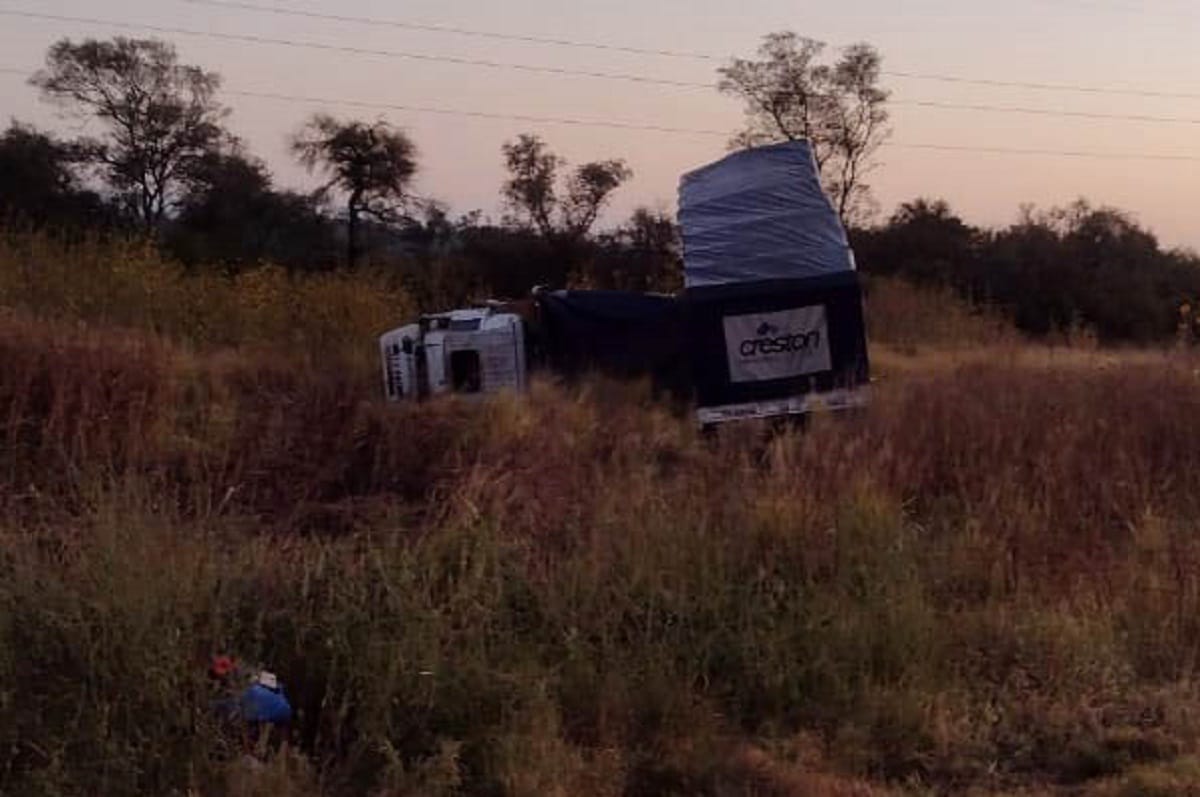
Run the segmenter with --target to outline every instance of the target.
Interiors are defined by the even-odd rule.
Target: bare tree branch
[[[505,199],[521,220],[533,227],[548,241],[573,246],[586,237],[613,193],[632,176],[632,171],[623,160],[615,159],[587,163],[578,167],[566,178],[564,195],[558,193],[559,171],[566,166],[566,161],[552,153],[538,136],[526,134],[502,147],[509,178],[501,189]]]
[[[771,142],[804,139],[809,144],[827,194],[845,224],[864,216],[871,205],[869,188],[862,180],[872,167],[872,157],[890,134],[886,104],[889,94],[878,87],[882,59],[872,46],[860,43],[846,48],[832,65],[819,63],[825,45],[789,32],[775,32],[764,37],[756,60],[736,59],[720,69],[719,91],[741,98],[745,102],[747,127],[730,142],[733,147],[756,146]]]

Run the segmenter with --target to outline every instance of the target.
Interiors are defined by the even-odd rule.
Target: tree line
[[[567,264],[601,243],[659,242],[664,218],[647,210],[637,211],[627,227],[593,241],[592,229],[614,192],[633,175],[623,159],[598,160],[571,168],[540,137],[526,134],[503,145],[501,153],[510,176],[501,188],[509,212],[500,223],[485,222],[477,212],[451,222],[440,202],[414,194],[412,184],[418,168],[418,148],[405,132],[383,121],[345,120],[321,113],[305,121],[288,143],[297,162],[323,180],[315,192],[279,190],[265,164],[223,126],[229,110],[219,102],[220,76],[180,62],[174,48],[164,41],[117,38],[110,41],[60,41],[49,49],[45,67],[30,79],[43,98],[99,128],[101,134],[65,140],[15,121],[0,138],[0,215],[38,227],[123,230],[151,236],[187,264],[218,263],[237,270],[266,260],[299,269],[360,266],[365,257],[491,249],[502,243],[520,249],[539,249]],[[551,273],[525,276],[565,277]]]
[[[296,162],[321,180],[316,191],[300,192],[278,187],[266,165],[228,131],[219,74],[180,61],[174,48],[163,40],[119,38],[57,42],[48,51],[45,66],[30,79],[44,99],[89,123],[96,134],[67,140],[15,121],[0,137],[0,221],[59,231],[96,231],[151,236],[171,255],[190,267],[218,267],[233,272],[269,262],[295,270],[380,267],[396,271],[426,305],[456,303],[487,295],[518,296],[537,283],[666,292],[682,287],[681,245],[674,220],[664,212],[641,207],[613,228],[597,232],[598,221],[614,194],[633,176],[626,161],[612,157],[571,166],[537,135],[524,134],[502,144],[498,153],[507,175],[499,189],[506,212],[496,221],[474,211],[453,218],[445,205],[412,189],[419,166],[418,146],[404,131],[381,120],[342,119],[319,113],[301,123],[288,142]],[[889,137],[888,93],[879,86],[882,58],[871,45],[857,44],[830,55],[822,44],[787,32],[768,34],[754,58],[735,59],[719,69],[717,89],[744,102],[747,124],[729,143],[734,148],[792,139],[808,140],[831,203],[849,229],[861,270],[954,289],[974,301],[998,306],[1029,334],[1046,335],[1084,326],[1108,341],[1154,341],[1194,330],[1192,307],[1200,296],[1200,263],[1194,253],[1165,250],[1126,213],[1085,203],[1043,212],[1024,209],[1017,223],[999,231],[972,227],[940,200],[915,200],[878,224],[869,183],[876,151]]]
[[[1066,207],[1041,211],[1024,206],[1015,224],[994,231],[972,226],[956,215],[944,201],[921,199],[903,204],[885,223],[851,233],[858,260],[867,273],[898,275],[920,284],[951,288],[975,302],[1000,307],[1020,329],[1036,337],[1083,329],[1097,335],[1101,341],[1146,343],[1180,337],[1190,341],[1200,332],[1193,310],[1200,296],[1200,259],[1194,251],[1163,249],[1156,237],[1125,212],[1079,200]]]

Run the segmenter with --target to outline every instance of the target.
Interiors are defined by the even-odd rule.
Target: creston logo
[[[768,382],[831,370],[831,352],[826,308],[822,304],[781,310],[726,316],[722,322],[730,383]]]
[[[768,322],[762,322],[755,331],[755,337],[743,340],[738,348],[742,357],[750,357],[779,354],[806,352],[821,346],[821,333],[818,329],[797,333],[785,332],[775,325]]]

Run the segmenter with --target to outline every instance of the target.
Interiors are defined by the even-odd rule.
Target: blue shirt
[[[242,720],[253,722],[265,722],[275,724],[285,724],[290,722],[292,718],[292,708],[282,690],[274,691],[259,684],[253,684],[242,694],[240,705]]]

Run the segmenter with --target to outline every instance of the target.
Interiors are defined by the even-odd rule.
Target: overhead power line
[[[909,79],[931,81],[953,84],[971,85],[1001,88],[1013,88],[1047,92],[1078,93],[1100,95],[1125,96],[1165,99],[1200,99],[1200,92],[1171,92],[1142,88],[1134,88],[1058,83],[1035,82],[972,78],[943,74],[898,71],[892,70],[883,73],[889,76]]]
[[[316,105],[323,105],[444,115],[485,119],[593,127],[648,132],[695,135],[717,137],[729,137],[729,131],[712,129],[692,128],[601,119],[581,119],[577,118],[490,112],[485,111],[402,104],[268,92],[258,92],[225,88],[222,93],[234,97]],[[0,67],[0,73],[27,76],[32,74],[32,70],[4,67]]]
[[[712,53],[636,47],[608,42],[589,41],[490,31],[454,26],[372,17],[343,15],[259,5],[238,0],[182,0],[190,4],[249,11],[285,16],[454,35],[467,37],[520,42],[716,62],[728,61],[731,56]],[[905,79],[1006,88],[1015,88],[1047,92],[1058,92],[1182,99],[1200,99],[1200,92],[1173,92],[1137,87],[1102,86],[1065,83],[976,78],[951,74],[910,71],[884,70],[883,75]]]
[[[616,44],[550,37],[477,30],[455,26],[356,16],[352,16],[257,5],[243,2],[227,2],[223,0],[183,0],[189,3],[229,9],[244,10],[301,18],[348,23],[486,39],[508,41],[626,53],[710,61],[725,61],[725,57],[704,53],[665,49],[645,48]]]
[[[581,77],[691,88],[713,88],[711,84],[661,79],[635,74],[586,71],[555,67],[482,60],[440,55],[389,50],[380,50],[252,35],[204,31],[89,18],[0,9],[0,15],[41,20],[95,25],[167,34],[348,53],[449,63],[468,66],[546,73],[562,76]],[[1020,106],[961,103],[921,100],[890,99],[890,103],[899,106],[948,110],[1147,123],[1200,125],[1200,118],[1133,114],[1119,114],[1034,108]]]
[[[1044,4],[1093,10],[1140,14],[1147,9],[1123,3],[1101,2],[1093,0],[1040,0]],[[1182,11],[1182,8],[1176,9]]]
[[[1191,162],[1200,163],[1200,156],[1171,154],[1102,152],[1081,150],[1062,150],[1031,148],[1019,148],[965,145],[952,145],[933,143],[886,142],[883,146],[891,148],[991,154],[1036,156],[1065,157],[1085,159],[1134,161],[1138,160],[1168,162]]]
[[[320,105],[337,105],[417,113],[563,125],[728,138],[730,132],[711,129],[677,127],[606,120],[487,112],[465,109],[386,103],[249,91],[228,91],[230,95],[248,98]],[[1072,150],[1059,150],[896,142],[886,142],[883,146],[892,148],[1021,155],[1056,156],[1098,159],[1200,162],[1200,156],[1161,154],[1113,153]]]
[[[352,107],[401,112],[581,127],[590,127],[652,133],[691,135],[710,137],[728,137],[728,131],[711,129],[679,127],[590,118],[577,118],[492,112],[469,109],[390,103],[256,91],[226,89],[224,93],[236,97],[299,104]],[[887,142],[883,145],[889,148],[1006,155],[1067,157],[1106,160],[1133,160],[1183,162],[1200,162],[1200,155],[1105,152],[940,144],[936,143]],[[28,76],[31,70],[6,67],[0,67],[0,73]]]
[[[319,105],[339,105],[351,107],[499,120],[559,124],[557,125],[592,127],[648,132],[721,137],[729,137],[729,132],[712,129],[678,127],[599,119],[590,119],[492,112],[464,109],[351,100],[265,92],[239,91],[226,91],[232,96]]]
[[[641,83],[690,88],[715,88],[712,83],[671,80],[626,73],[580,70],[544,65],[537,65],[393,50],[385,50],[245,34],[195,30],[170,26],[165,26],[7,9],[0,9],[0,16],[77,24],[85,24],[137,31],[266,45],[420,61],[449,63],[468,66]]]
[[[338,105],[407,112],[564,125],[728,138],[730,132],[711,129],[676,127],[606,120],[487,112],[464,109],[374,102],[250,91],[228,91],[231,95],[249,98],[321,105]],[[1113,153],[1064,150],[1054,150],[919,143],[887,142],[883,146],[892,148],[936,150],[1001,154],[1055,156],[1101,159],[1200,162],[1200,156],[1160,154]]]
[[[589,127],[630,131],[703,136],[708,137],[728,137],[728,132],[714,129],[690,128],[609,120],[491,112],[468,109],[351,100],[346,99],[227,89],[226,94],[242,98],[328,106],[339,106],[424,114],[581,127]],[[1126,153],[956,145],[928,143],[888,142],[883,145],[889,148],[1036,156],[1053,156],[1111,160],[1136,160],[1190,162],[1200,162],[1200,156],[1183,155]],[[0,72],[27,74],[24,70],[0,69]]]
[[[1118,114],[1095,112],[1034,108],[1015,106],[916,100],[888,100],[892,104],[903,106],[961,111],[985,112],[1098,120],[1142,122],[1149,123],[1200,125],[1200,117],[1183,117],[1136,114]]]

